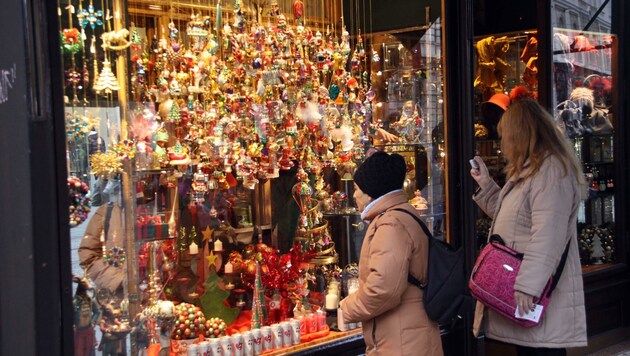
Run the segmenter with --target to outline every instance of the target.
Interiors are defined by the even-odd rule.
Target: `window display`
[[[582,202],[578,219],[578,228],[581,260],[585,272],[600,269],[618,261],[615,220],[615,178],[614,135],[615,127],[613,97],[613,61],[616,37],[611,31],[611,6],[604,1],[596,1],[589,5],[595,10],[589,18],[584,18],[571,2],[564,4],[556,4],[552,13],[553,29],[553,95],[557,121],[560,128],[573,143],[576,153],[582,162],[585,175],[589,183],[588,198]]]
[[[395,48],[379,42],[388,54],[373,51],[374,38],[364,39],[355,28],[351,37],[341,16],[341,1],[327,1],[311,6],[299,0],[255,4],[238,0],[207,5],[192,1],[165,2],[64,0],[59,2],[60,32],[66,83],[67,152],[70,176],[73,235],[80,235],[75,279],[93,282],[94,304],[77,303],[81,329],[98,339],[97,347],[107,355],[118,352],[187,354],[218,349],[296,350],[299,346],[356,334],[349,326],[339,327],[335,315],[337,301],[357,288],[356,264],[361,244],[360,220],[350,198],[352,173],[371,144],[404,155],[409,171],[404,190],[438,236],[445,236],[444,140],[441,80],[440,23],[425,26],[420,37]],[[382,105],[400,112],[400,119],[383,128]],[[371,80],[385,72],[388,89]],[[346,228],[339,229],[333,219],[342,215],[346,217]],[[395,145],[384,144],[383,138],[395,136]],[[75,354],[90,354],[84,343]],[[401,51],[401,61],[394,60],[396,50]],[[381,68],[380,57],[388,64]]]
[[[615,209],[614,108],[612,99],[613,85],[613,53],[616,36],[610,33],[610,6],[601,1],[592,4],[594,14],[592,18],[583,18],[577,15],[583,12],[573,8],[570,3],[553,4],[552,16],[554,26],[552,42],[553,47],[552,74],[553,115],[559,128],[573,144],[577,156],[582,161],[584,173],[589,183],[588,197],[582,201],[578,218],[578,229],[581,258],[584,272],[600,269],[617,261],[617,243],[615,239]],[[523,31],[482,36],[476,39],[475,47],[476,51],[475,105],[477,115],[475,122],[476,154],[480,155],[488,165],[491,175],[501,183],[504,178],[502,172],[505,162],[501,152],[496,127],[501,116],[511,101],[523,96],[538,97],[537,65],[538,61],[536,31]],[[489,217],[480,216],[477,221],[478,236],[484,241],[490,225]]]

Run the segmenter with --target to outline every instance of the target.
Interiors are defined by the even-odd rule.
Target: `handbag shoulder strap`
[[[433,238],[431,233],[428,228],[420,218],[414,214],[406,210],[400,208],[392,209],[392,210],[404,212],[414,218],[414,219],[420,226],[426,235],[429,241]],[[415,277],[409,273],[407,279],[408,283],[412,284],[421,289],[423,289],[426,287],[426,283],[423,283]]]
[[[558,283],[561,275],[565,266],[568,255],[571,240],[570,238],[562,255],[556,271],[553,276],[553,280],[548,293],[549,294],[554,290]]]

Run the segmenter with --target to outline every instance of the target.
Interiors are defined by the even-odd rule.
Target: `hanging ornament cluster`
[[[85,115],[82,115],[77,112],[72,113],[67,113],[65,121],[66,125],[66,135],[68,139],[85,140],[90,131],[93,126],[95,126],[98,120]]]
[[[233,21],[225,24],[221,2],[217,4],[214,30],[209,17],[194,12],[184,30],[191,40],[188,45],[182,44],[179,27],[172,21],[161,38],[154,38],[149,45],[133,47],[131,55],[134,66],[132,81],[136,100],[157,102],[156,120],[163,122],[170,141],[159,143],[156,136],[152,144],[156,150],[168,152],[170,159],[161,161],[163,167],[201,164],[205,173],[212,177],[214,171],[223,172],[252,189],[261,181],[279,176],[281,170],[290,170],[298,161],[307,173],[318,175],[325,166],[351,171],[363,156],[362,141],[367,135],[366,121],[370,121],[375,94],[370,89],[369,77],[363,77],[368,65],[362,40],[352,49],[349,33],[343,29],[322,33],[304,26],[305,4],[301,1],[294,1],[292,27],[278,6],[271,6],[268,25],[264,26],[261,21],[249,23],[245,7],[235,0]]]
[[[69,203],[69,223],[72,228],[77,226],[86,220],[91,209],[90,205],[91,201],[88,196],[89,192],[89,188],[87,184],[77,177],[73,176],[67,178],[67,182]]]

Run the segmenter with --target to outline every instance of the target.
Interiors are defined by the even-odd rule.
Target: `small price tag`
[[[534,304],[534,306],[529,312],[525,313],[521,316],[519,308],[517,305],[515,312],[515,317],[519,318],[520,319],[529,320],[537,323],[539,320],[543,310],[543,306],[542,305]]]

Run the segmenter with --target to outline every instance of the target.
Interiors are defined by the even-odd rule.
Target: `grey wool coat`
[[[437,356],[443,354],[439,329],[437,324],[429,319],[424,309],[422,301],[423,291],[407,282],[408,272],[420,280],[426,280],[428,252],[428,240],[417,222],[404,212],[390,211],[398,207],[415,213],[414,208],[408,203],[406,194],[400,191],[387,194],[379,199],[366,214],[365,218],[371,222],[367,230],[361,251],[359,266],[360,289],[343,300],[341,305],[345,322],[362,322],[363,331],[367,355],[418,355]]]
[[[518,177],[511,177],[502,189],[493,182],[489,182],[473,198],[482,210],[494,219],[490,233],[500,235],[507,245],[524,254],[523,262],[516,280],[515,290],[534,296],[540,295],[546,283],[554,272],[568,243],[569,251],[564,269],[540,324],[530,328],[524,328],[486,309],[478,302],[474,323],[474,330],[477,334],[482,327],[487,337],[512,344],[533,347],[556,348],[579,347],[587,345],[587,338],[582,273],[577,242],[577,217],[581,196],[576,178],[572,172],[565,173],[561,162],[553,156],[547,156],[536,175],[523,179],[525,172]]]

